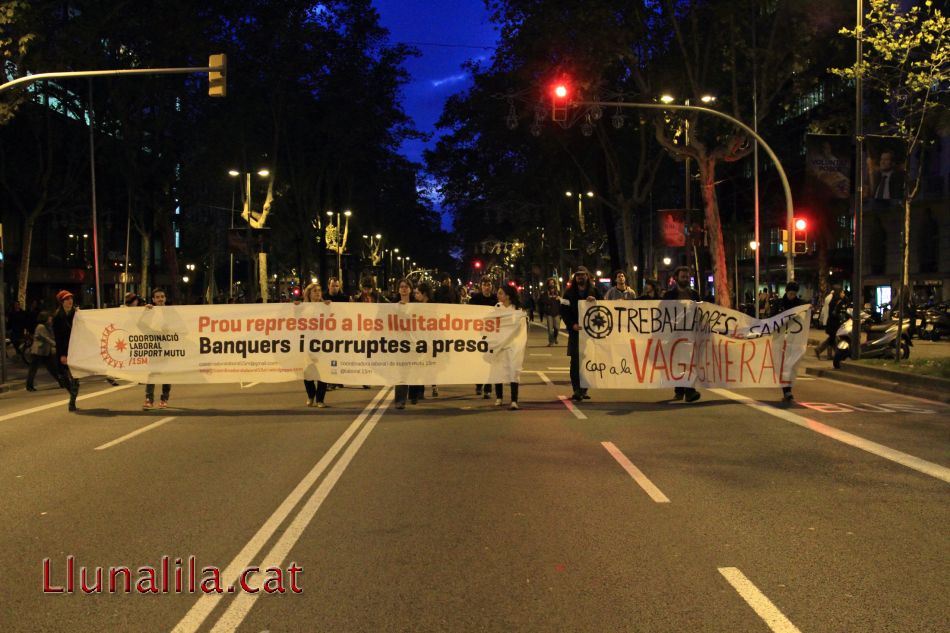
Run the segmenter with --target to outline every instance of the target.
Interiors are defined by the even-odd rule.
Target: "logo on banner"
[[[116,328],[115,325],[110,323],[107,327],[103,329],[100,339],[100,354],[103,361],[113,368],[120,368],[125,367],[128,357],[128,334],[126,330]]]
[[[595,339],[603,339],[610,335],[613,329],[613,317],[610,310],[604,306],[597,305],[589,308],[584,317],[583,327],[588,336]]]
[[[175,357],[186,357],[186,351],[178,344],[180,340],[178,333],[146,334],[139,333],[133,334],[126,330],[116,327],[113,322],[103,329],[100,338],[100,356],[107,365],[114,368],[125,368],[132,365],[148,365],[151,359]]]

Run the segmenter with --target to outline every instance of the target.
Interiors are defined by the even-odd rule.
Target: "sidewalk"
[[[824,333],[813,329],[809,334],[809,348],[800,366],[807,374],[853,384],[865,386],[946,403],[950,403],[950,379],[915,374],[908,372],[891,370],[859,361],[844,360],[840,370],[834,369],[830,361],[817,359],[814,354],[814,345],[825,339]],[[933,342],[914,339],[909,359],[922,360],[950,359],[950,342]]]

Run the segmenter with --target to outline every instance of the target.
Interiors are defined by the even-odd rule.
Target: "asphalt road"
[[[0,631],[358,631],[943,632],[950,628],[950,408],[941,404],[821,379],[802,379],[796,386],[797,405],[783,409],[777,390],[704,390],[697,404],[672,403],[666,391],[591,392],[593,399],[570,409],[558,396],[570,395],[565,347],[547,348],[540,330],[532,328],[519,411],[499,409],[468,386],[442,387],[440,396],[396,412],[390,389],[346,389],[329,392],[327,410],[307,409],[302,384],[174,386],[169,410],[140,411],[144,387],[85,380],[76,414],[67,414],[65,392],[49,387],[0,395]],[[129,567],[133,584],[160,565],[169,556],[170,590],[154,595],[134,591],[108,593],[109,568]],[[281,567],[285,594],[227,592],[242,569]],[[188,557],[194,557],[200,584],[205,566],[219,567],[223,594],[188,593]],[[87,594],[80,589],[82,567],[93,581],[96,566],[104,567],[103,591]],[[76,567],[73,593],[65,591],[69,556]],[[184,593],[174,592],[174,569],[181,570]],[[250,589],[273,573],[251,575]]]

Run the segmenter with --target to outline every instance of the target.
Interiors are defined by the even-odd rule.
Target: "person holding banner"
[[[497,302],[497,297],[493,278],[487,275],[483,275],[480,281],[480,292],[472,294],[468,305],[494,306]],[[491,384],[476,385],[476,396],[482,394],[484,399],[489,399],[491,395]]]
[[[509,285],[502,285],[497,292],[498,302],[495,307],[513,310],[521,310],[519,298],[516,288]],[[511,402],[509,408],[511,410],[518,410],[519,381],[510,382]],[[495,392],[496,398],[495,405],[500,407],[503,403],[503,383],[495,383]],[[509,358],[509,363],[513,365],[515,362],[513,358]]]
[[[568,332],[568,343],[567,352],[570,357],[570,375],[573,391],[572,400],[579,401],[590,398],[587,394],[587,389],[581,387],[580,381],[579,342],[578,304],[580,300],[593,301],[602,298],[598,289],[590,283],[589,271],[583,266],[579,266],[574,273],[570,287],[566,290],[561,301],[561,317],[565,324]]]
[[[324,400],[328,389],[328,384],[322,381],[305,380],[304,385],[308,396],[307,407],[326,408]],[[317,303],[322,302],[328,305],[332,302],[330,299],[323,300],[322,289],[319,282],[313,282],[304,289],[302,296],[302,301],[306,303]],[[339,284],[337,281],[337,287],[339,290]]]
[[[684,266],[679,266],[674,271],[674,276],[675,286],[664,294],[662,300],[690,300],[698,302],[700,298],[697,292],[690,287],[690,272],[688,267]],[[701,396],[695,388],[691,387],[675,387],[674,394],[674,400],[684,400],[690,403],[699,400]]]
[[[342,292],[340,280],[336,276],[328,278],[328,292],[325,299],[332,302],[348,302],[349,298]]]
[[[412,404],[416,404],[419,398],[424,392],[424,385],[396,385],[394,397],[396,409],[404,409],[408,397]],[[406,279],[401,279],[398,283],[398,305],[406,305],[410,303],[413,292],[412,284]],[[417,301],[426,302],[428,299],[426,292],[416,293],[417,297]],[[425,290],[429,290],[427,284]]]
[[[68,366],[68,353],[73,321],[78,309],[74,305],[74,297],[72,293],[66,290],[62,290],[56,296],[59,307],[53,317],[53,328],[56,341],[56,347],[61,367],[60,373],[63,378],[67,390],[70,396],[68,410],[72,412],[77,410],[76,404],[79,388],[79,381],[72,376]]]
[[[166,306],[166,294],[164,289],[160,288],[154,288],[151,295],[152,303],[146,305],[146,309],[151,309],[155,306]],[[142,408],[145,410],[149,410],[153,407],[155,384],[146,384],[145,399]],[[170,384],[163,384],[160,399],[159,408],[164,409],[167,407],[167,402],[169,398],[171,386]]]
[[[792,281],[787,284],[785,294],[775,303],[775,307],[772,315],[773,317],[786,311],[805,304],[805,302],[798,296],[799,286],[797,282]],[[782,387],[783,393],[783,401],[790,404],[794,399],[791,385]]]
[[[637,298],[640,300],[659,300],[661,296],[659,284],[655,279],[646,279],[644,282],[644,288],[642,294]]]

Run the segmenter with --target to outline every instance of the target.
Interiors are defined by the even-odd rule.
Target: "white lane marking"
[[[390,403],[385,401],[375,412],[325,478],[313,493],[277,542],[264,558],[259,566],[261,570],[281,566],[327,497],[380,419]],[[242,592],[233,601],[212,629],[211,633],[229,633],[237,630],[254,605],[261,592],[251,593]],[[264,578],[259,574],[253,578],[260,585]]]
[[[575,407],[574,403],[566,396],[562,395],[557,396],[567,408],[569,410],[573,413],[575,417],[582,420],[587,419],[587,417],[585,414]]]
[[[223,571],[220,577],[223,586],[233,586],[243,571],[252,564],[254,558],[260,551],[324,472],[371,413],[376,409],[377,405],[392,389],[388,387],[381,390],[313,468],[299,483]],[[172,630],[172,633],[195,633],[226,594],[203,594]]]
[[[248,389],[253,387],[259,384],[262,384],[259,382],[254,382],[246,384],[242,383],[241,384],[240,388],[243,389]]]
[[[554,384],[550,379],[545,373],[541,371],[536,372],[543,381],[549,386],[554,386]]]
[[[548,353],[531,353],[530,356],[547,357],[549,357],[553,355],[549,353]]]
[[[733,587],[745,601],[769,627],[774,633],[801,633],[799,629],[790,621],[786,617],[738,568],[732,567],[717,568],[721,574]]]
[[[795,379],[796,382],[801,381],[814,381],[818,379],[811,377],[809,377],[801,376],[797,376]]]
[[[757,410],[791,422],[797,425],[854,447],[902,465],[946,482],[950,484],[950,468],[945,467],[888,447],[814,420],[799,415],[783,409],[779,409],[725,389],[711,389],[711,391],[740,402]]]
[[[570,371],[570,367],[549,367],[551,366],[547,367],[548,370],[557,371]]]
[[[641,471],[611,442],[601,442],[602,446],[608,451],[621,466],[651,498],[654,501],[658,503],[669,503],[670,501],[648,477]]]
[[[13,413],[0,416],[0,422],[2,422],[38,412],[64,406],[68,404],[68,399],[54,402]],[[123,390],[135,386],[135,384],[129,384],[109,388],[94,393],[78,396],[77,401],[82,401]]]
[[[94,450],[104,450],[123,442],[136,436],[163,425],[168,422],[176,418],[172,416],[157,421],[151,424],[106,443],[95,448]]]

